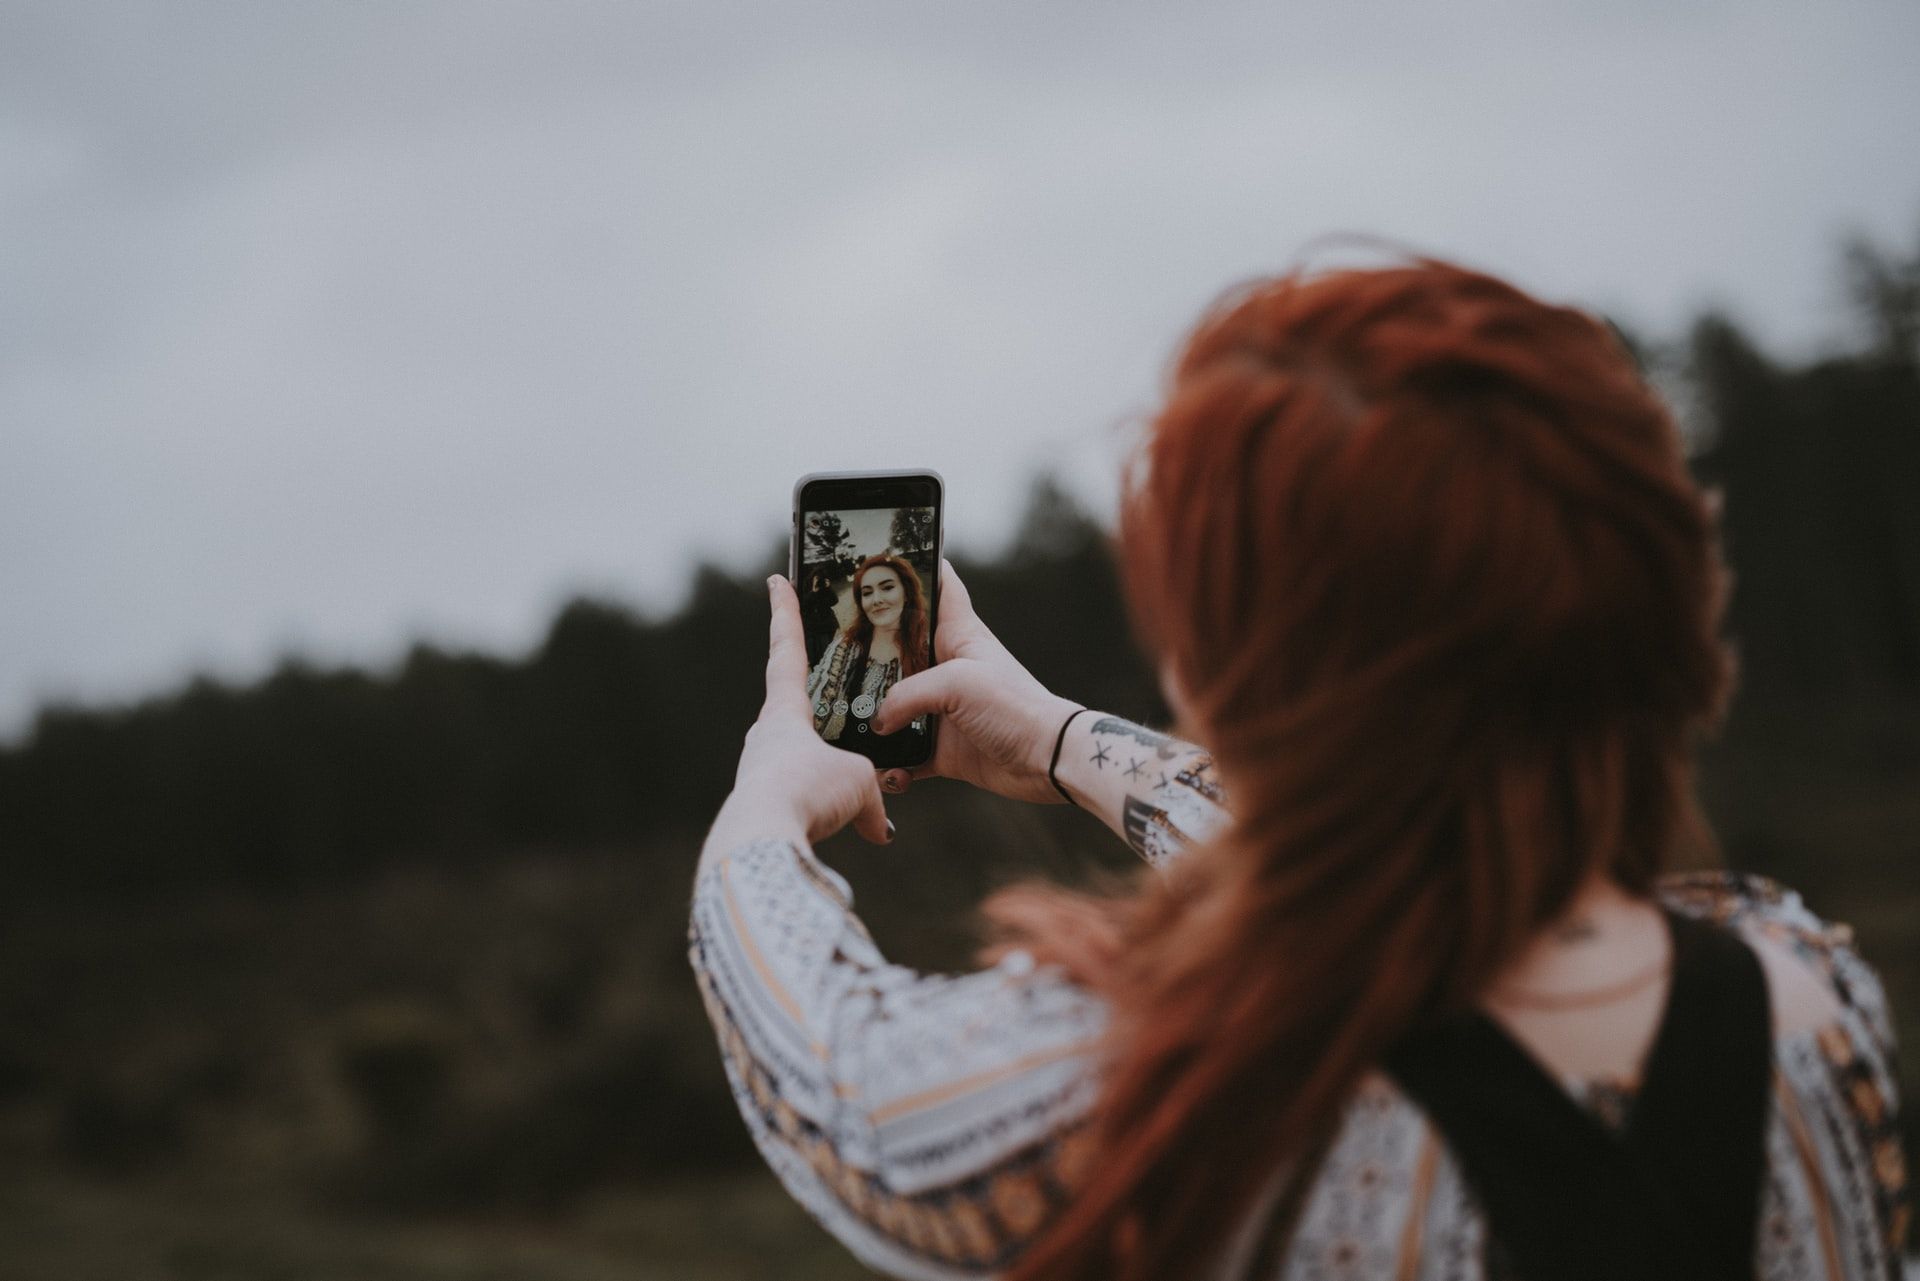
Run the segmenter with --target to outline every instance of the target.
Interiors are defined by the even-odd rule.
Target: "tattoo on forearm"
[[[1116,717],[1104,717],[1091,728],[1094,735],[1108,734],[1129,738],[1153,749],[1162,761],[1172,760],[1178,753],[1177,740]]]
[[[1106,763],[1111,763],[1111,759],[1108,753],[1108,748],[1104,745],[1096,745],[1096,753],[1088,759],[1099,769],[1104,769]]]
[[[1219,805],[1225,805],[1224,790],[1221,786],[1210,754],[1202,754],[1197,756],[1175,775],[1175,781],[1191,789],[1208,800]],[[1165,785],[1165,777],[1163,773],[1161,785]]]
[[[1165,821],[1165,811],[1129,795],[1125,801],[1123,813],[1123,832],[1128,845],[1143,856],[1146,852],[1149,832],[1156,820]]]
[[[1188,844],[1188,838],[1171,821],[1166,811],[1132,796],[1127,796],[1123,811],[1123,835],[1129,846],[1150,863],[1158,865],[1175,855]]]
[[[1141,776],[1142,771],[1141,767],[1142,763],[1140,759],[1130,757],[1130,764],[1124,772],[1127,778],[1137,778]]]

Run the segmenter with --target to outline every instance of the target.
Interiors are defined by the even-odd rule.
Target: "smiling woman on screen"
[[[856,607],[855,619],[833,639],[807,679],[806,694],[812,705],[816,730],[826,739],[857,750],[860,745],[857,727],[870,720],[895,683],[926,668],[928,627],[925,594],[919,575],[905,559],[885,553],[864,558],[852,574],[850,591]]]

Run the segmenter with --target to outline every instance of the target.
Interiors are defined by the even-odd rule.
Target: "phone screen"
[[[816,729],[826,741],[873,759],[877,767],[920,764],[930,757],[933,731],[929,716],[919,717],[890,735],[879,735],[871,722],[895,684],[932,664],[942,532],[939,478],[918,472],[911,476],[811,477],[798,486],[795,517],[794,582],[800,605],[809,666],[807,689]]]

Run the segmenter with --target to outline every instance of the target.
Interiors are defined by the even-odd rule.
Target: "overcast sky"
[[[1172,344],[1209,298],[1238,278],[1287,266],[1317,235],[1360,230],[1466,260],[1661,334],[1713,302],[1784,353],[1847,337],[1835,245],[1853,231],[1908,250],[1920,228],[1920,4],[1663,0],[1311,6],[1188,3],[746,4],[16,4],[0,0],[0,741],[18,735],[44,699],[117,700],[166,689],[195,668],[246,679],[285,654],[386,665],[415,637],[512,653],[536,641],[559,601],[583,589],[667,611],[701,555],[742,567],[781,538],[794,477],[833,466],[935,466],[949,482],[949,546],[990,553],[1006,535],[1032,472],[1055,467],[1098,509],[1109,500],[1118,429],[1149,410]]]

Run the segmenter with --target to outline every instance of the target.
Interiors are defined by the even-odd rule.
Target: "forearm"
[[[959,977],[920,975],[886,961],[854,914],[850,887],[801,846],[759,838],[739,847],[712,844],[694,886],[688,952],[742,1116],[772,1169],[801,1204],[862,1259],[887,1275],[938,1281],[972,1281],[999,1272],[1060,1209],[1061,1189],[1077,1179],[1076,1154],[1084,1151],[1083,1122],[1097,1091],[1090,1065],[1106,1020],[1105,1006],[1052,971],[1034,969],[1031,958],[1010,955],[991,969]]]
[[[1076,803],[1101,819],[1134,850],[1156,866],[1166,864],[1194,844],[1208,839],[1231,819],[1209,753],[1199,747],[1118,717],[1091,711],[1074,718],[1062,743],[1055,776]]]

